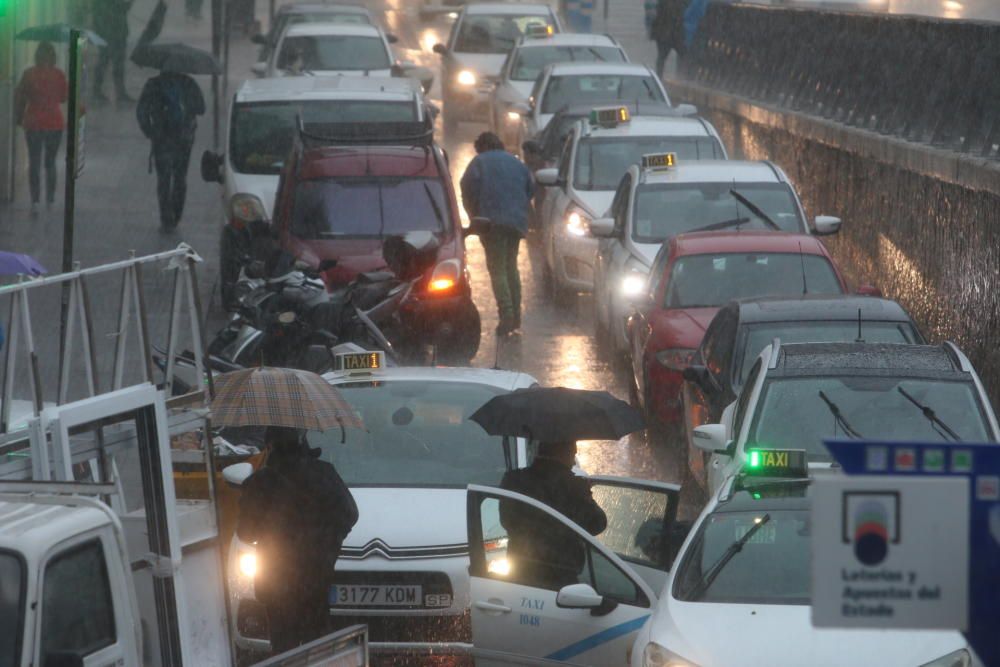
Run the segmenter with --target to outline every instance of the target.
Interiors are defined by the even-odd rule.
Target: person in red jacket
[[[25,130],[29,159],[29,184],[33,211],[37,210],[40,194],[40,174],[43,157],[46,176],[46,202],[50,205],[54,202],[57,179],[56,156],[62,140],[65,123],[60,105],[66,102],[68,89],[66,76],[56,65],[56,51],[50,42],[40,42],[35,54],[35,65],[24,71],[15,93],[17,121]]]

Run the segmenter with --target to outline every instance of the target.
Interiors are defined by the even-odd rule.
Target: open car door
[[[636,634],[653,610],[657,596],[643,576],[613,551],[557,511],[527,496],[491,487],[470,485],[466,494],[470,560],[471,625],[477,667],[504,665],[625,665]],[[559,535],[559,562],[545,562],[525,557],[517,544],[528,534]],[[664,523],[658,531],[645,520],[626,521],[624,510],[608,517],[615,543],[642,543],[638,535],[625,538],[628,526],[643,528],[660,535],[669,534],[672,514],[663,513]],[[621,503],[632,501],[624,495],[626,481],[607,479],[607,497],[618,497]],[[501,523],[501,511],[509,525]],[[606,494],[603,487],[594,494]]]

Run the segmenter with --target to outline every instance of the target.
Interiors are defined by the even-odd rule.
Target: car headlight
[[[477,82],[477,78],[474,72],[470,70],[461,70],[456,77],[456,81],[459,85],[466,86],[474,86]]]
[[[627,297],[640,295],[646,289],[647,281],[647,275],[634,271],[627,274],[622,280],[621,289],[623,294]]]
[[[656,353],[656,358],[659,363],[668,369],[681,371],[685,368],[690,365],[696,351],[691,349],[676,348],[678,349],[665,349]]]
[[[241,575],[251,579],[256,576],[258,564],[257,559],[257,554],[254,552],[244,552],[239,555],[238,561],[238,565]]]
[[[566,232],[572,236],[581,237],[589,236],[589,218],[584,214],[577,210],[571,210],[566,218]]]
[[[966,649],[960,649],[920,666],[923,667],[968,667],[971,663],[971,657],[969,653]]]
[[[260,199],[254,195],[245,193],[237,193],[229,201],[230,217],[233,225],[239,228],[249,223],[261,221],[267,221],[268,217],[263,205]]]
[[[507,121],[513,123],[517,123],[522,119],[522,115],[516,111],[507,111],[506,116]]]
[[[695,664],[679,656],[653,641],[646,644],[643,653],[643,667],[696,667]]]
[[[428,282],[428,291],[435,293],[440,293],[449,291],[456,287],[459,283],[461,275],[461,266],[459,260],[455,259],[449,259],[438,264],[435,268]]]

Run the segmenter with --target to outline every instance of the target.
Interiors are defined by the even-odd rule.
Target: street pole
[[[222,0],[211,0],[212,44],[212,53],[216,60],[221,60],[221,54],[223,22],[223,5]],[[213,72],[211,83],[213,124],[213,146],[217,151],[219,147],[220,133],[219,75]]]
[[[82,32],[71,28],[69,39],[69,73],[67,111],[67,140],[65,174],[64,217],[61,272],[67,273],[73,270],[73,242],[75,219],[75,185],[78,172],[78,144],[82,137],[83,126],[80,105],[80,75]],[[67,328],[70,291],[70,282],[65,280],[62,284],[60,322],[60,377],[62,377],[62,368],[68,361],[67,342],[65,338]]]

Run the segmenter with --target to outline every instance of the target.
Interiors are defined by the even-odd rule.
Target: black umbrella
[[[77,30],[95,46],[106,46],[106,41],[97,34],[90,30],[73,26],[63,23],[56,23],[29,27],[16,34],[15,39],[25,41],[45,41],[59,43],[69,42],[71,30]]]
[[[220,63],[211,53],[185,44],[177,43],[165,43],[161,44],[148,44],[137,46],[130,59],[139,66],[188,74],[221,74],[222,70]]]
[[[628,404],[603,391],[591,391],[556,387],[523,389],[494,397],[469,417],[491,435],[526,437],[538,441],[570,441],[592,439],[617,439],[646,427],[641,415]]]
[[[161,0],[160,0],[155,7],[143,31],[140,35],[136,43],[136,48],[152,43],[161,33],[164,23],[165,15],[167,11],[167,5]]]

